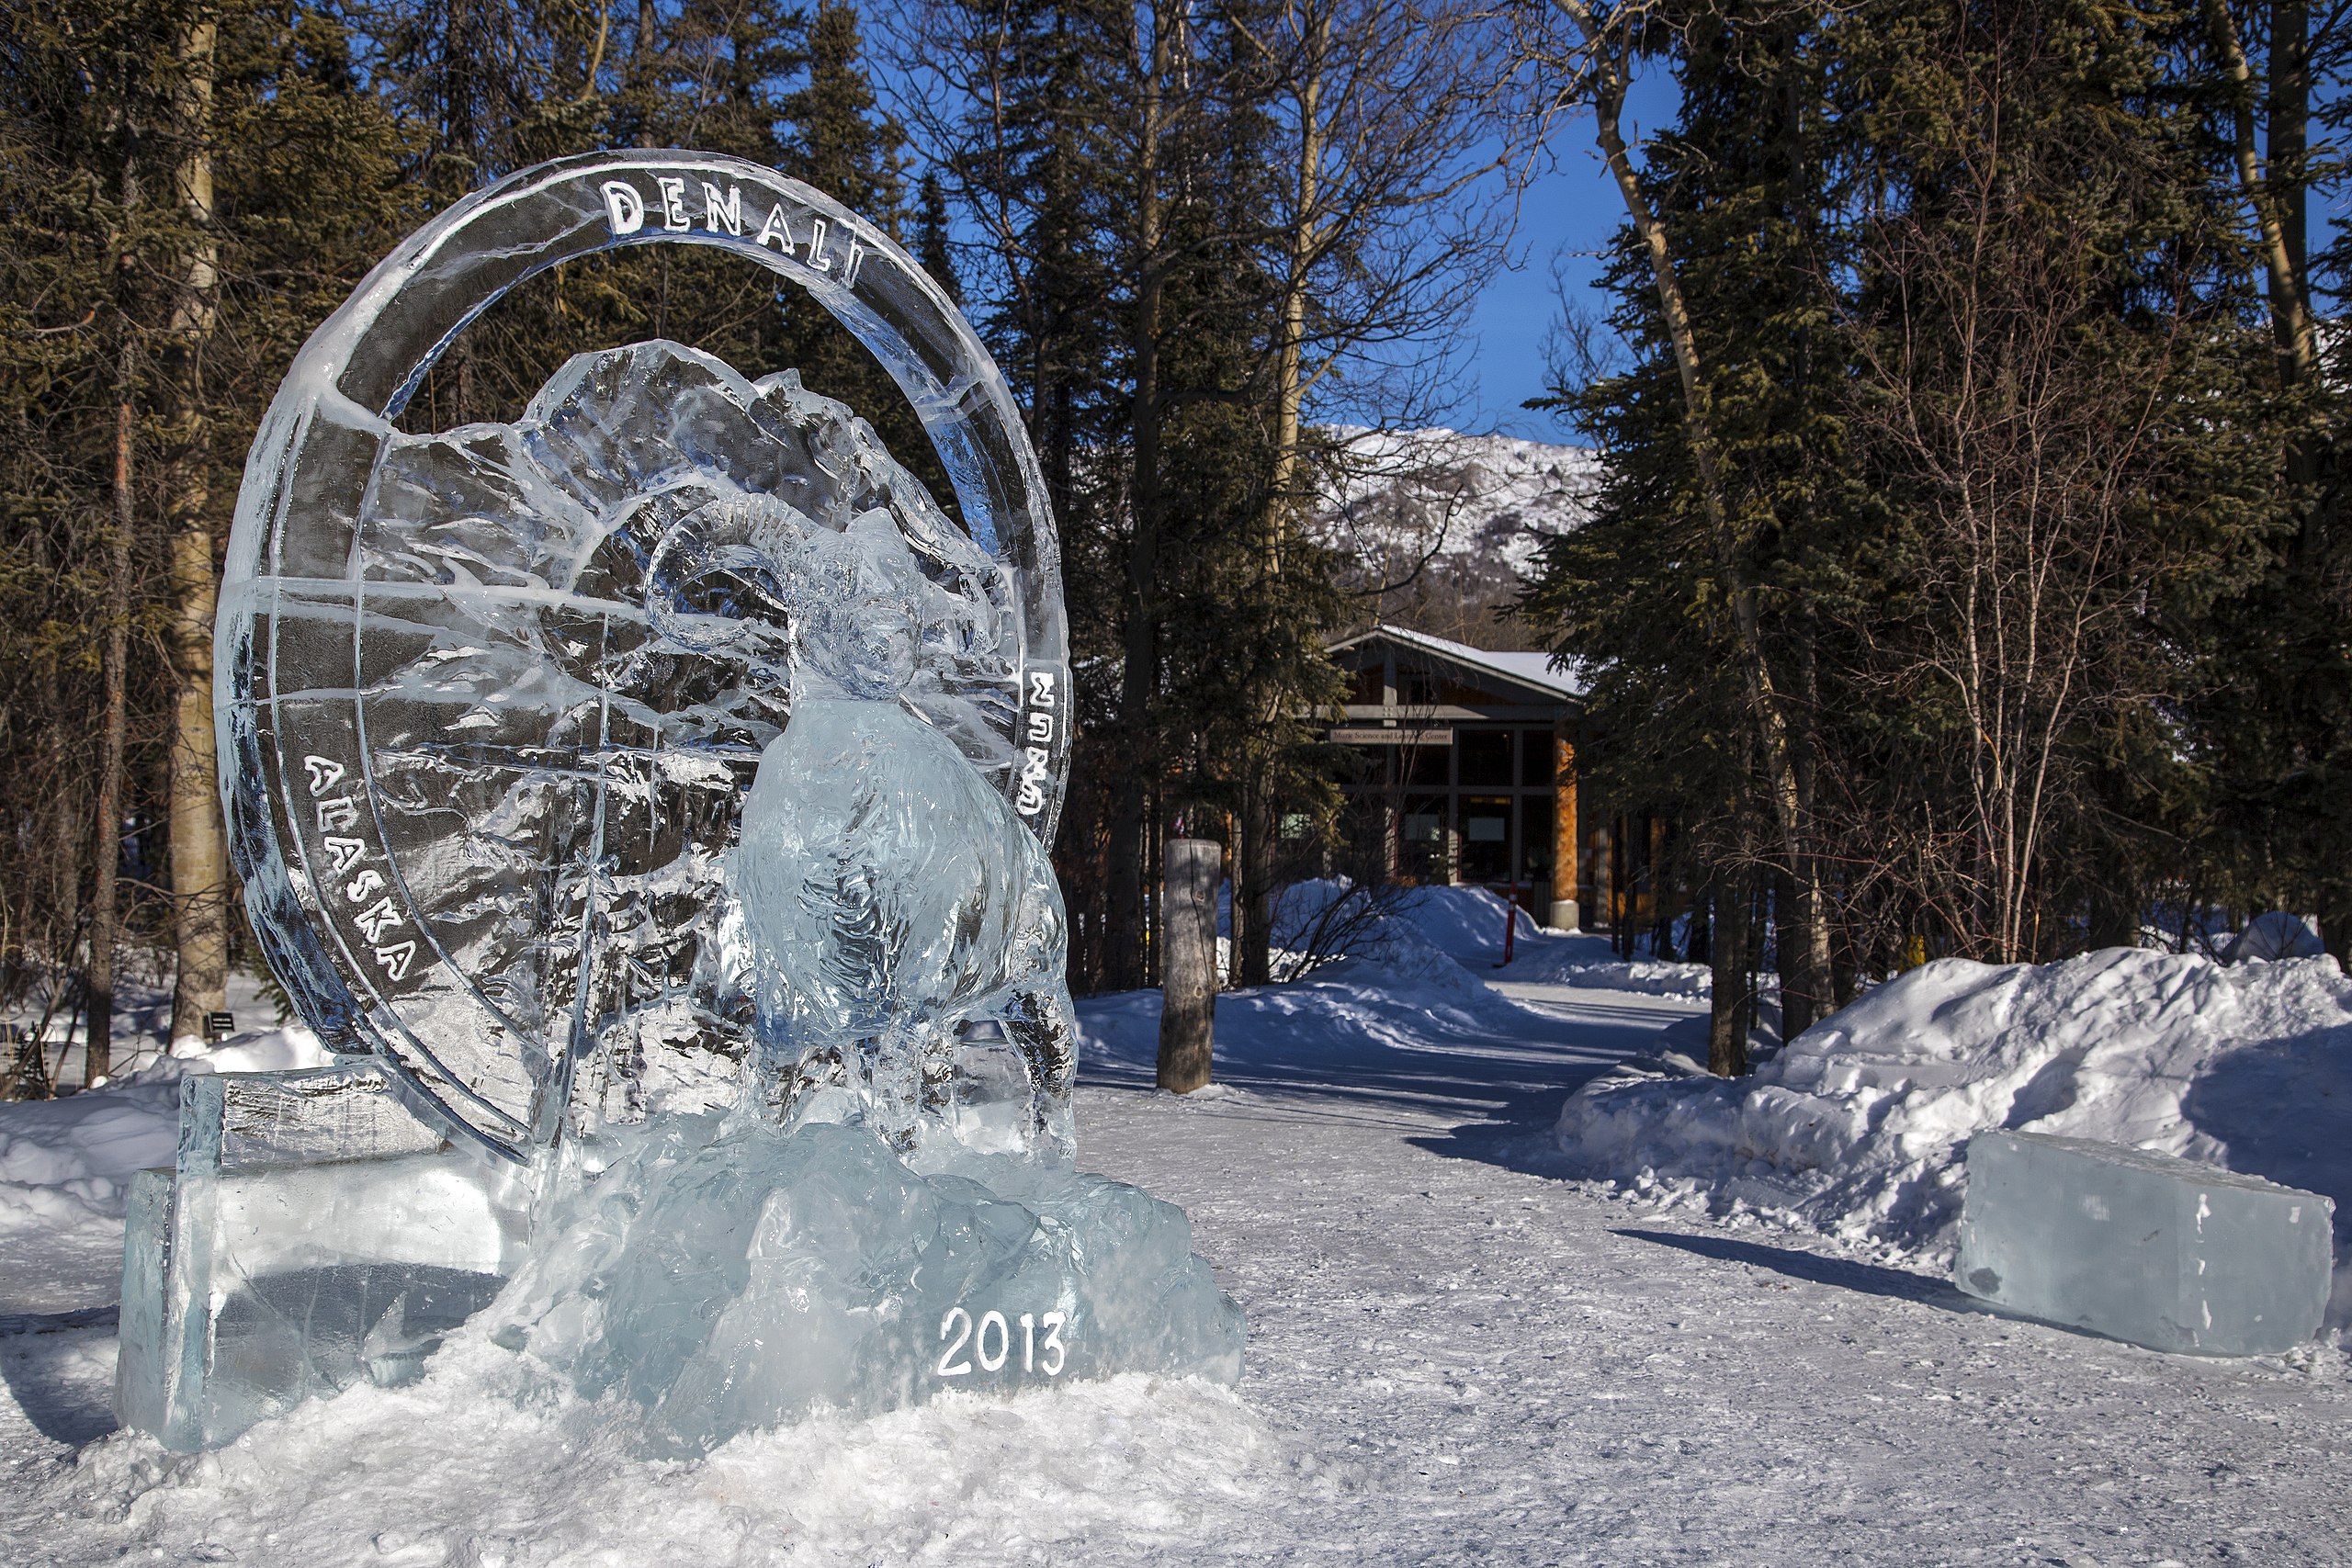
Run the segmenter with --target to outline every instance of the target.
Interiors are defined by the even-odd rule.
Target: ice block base
[[[413,1379],[442,1335],[489,1303],[523,1256],[526,1213],[520,1168],[500,1169],[478,1155],[451,1147],[394,1100],[381,1068],[364,1063],[307,1072],[213,1076],[184,1079],[176,1166],[138,1173],[128,1205],[116,1416],[180,1452],[220,1447],[260,1420],[363,1380],[392,1384]]]
[[[812,1124],[789,1132],[742,1117],[668,1116],[610,1136],[603,1170],[551,1201],[530,1260],[494,1311],[493,1338],[531,1357],[582,1394],[637,1405],[646,1450],[669,1456],[702,1453],[741,1432],[788,1424],[821,1409],[864,1416],[955,1391],[1001,1394],[1134,1371],[1238,1380],[1246,1336],[1241,1314],[1192,1246],[1184,1212],[1131,1186],[1027,1159],[946,1150],[910,1165],[862,1125]]]

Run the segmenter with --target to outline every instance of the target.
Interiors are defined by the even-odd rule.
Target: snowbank
[[[1438,1042],[1512,1037],[1523,1031],[1527,1014],[1430,940],[1418,919],[1392,915],[1375,925],[1354,953],[1322,964],[1299,980],[1221,993],[1216,1012],[1216,1049],[1222,1062],[1238,1056],[1293,1073],[1346,1068],[1379,1048],[1424,1049]],[[1154,989],[1088,998],[1079,1012],[1080,1055],[1148,1073],[1156,1057],[1160,994]],[[1315,883],[1286,888],[1277,919],[1286,923],[1316,897],[1328,900],[1339,884]],[[1494,918],[1498,931],[1502,919],[1498,900]],[[1443,905],[1438,929],[1445,931]]]
[[[1522,949],[1503,977],[1517,981],[1562,984],[1703,1000],[1712,997],[1712,975],[1707,964],[1638,958],[1630,961],[1618,958],[1604,938],[1579,934],[1548,939]]]
[[[1667,1061],[1611,1073],[1569,1097],[1559,1116],[1556,1137],[1578,1175],[1630,1180],[1642,1192],[1724,1213],[1752,1212],[1898,1254],[1928,1268],[1950,1267],[1964,1182],[1962,1145],[1973,1131],[1995,1126],[2109,1142],[2199,1159],[2335,1198],[2338,1260],[2346,1259],[2352,1211],[2352,985],[2328,957],[2225,967],[2198,956],[2110,949],[2048,966],[1992,966],[1948,959],[1911,971],[1810,1029],[1744,1080],[1718,1081]],[[2334,1323],[2352,1302],[2352,1280],[2340,1260]]]
[[[1484,886],[1428,886],[1413,890],[1399,905],[1398,913],[1432,947],[1462,962],[1493,964],[1502,958],[1507,901]],[[1525,910],[1510,909],[1515,950],[1521,952],[1543,940],[1543,930]]]
[[[1354,906],[1329,917],[1333,906],[1356,892],[1349,878],[1309,878],[1284,886],[1276,895],[1273,914],[1275,947],[1294,969],[1320,938],[1328,942],[1330,932],[1317,930],[1336,921],[1355,928],[1357,954],[1372,952],[1397,938],[1482,969],[1500,960],[1504,943],[1505,902],[1482,886],[1386,887],[1371,895],[1374,907]],[[1545,932],[1522,910],[1510,911],[1519,952],[1545,940]],[[1230,936],[1229,884],[1221,891],[1220,938]]]
[[[1712,994],[1711,975],[1707,964],[1647,959],[1622,960],[1605,938],[1544,928],[1523,909],[1507,907],[1504,898],[1484,886],[1426,886],[1396,891],[1385,924],[1408,929],[1417,942],[1479,975],[1510,981],[1556,984],[1703,1000]],[[1277,947],[1295,950],[1306,944],[1314,922],[1351,886],[1344,879],[1310,879],[1283,888],[1276,904]],[[1512,962],[1503,965],[1505,919],[1511,922]],[[1278,961],[1278,978],[1287,973]]]
[[[310,1032],[300,1024],[240,1035],[185,1056],[157,1058],[116,1083],[58,1100],[0,1103],[0,1248],[8,1264],[0,1273],[0,1312],[63,1310],[95,1290],[110,1301],[114,1278],[119,1274],[122,1218],[131,1173],[172,1164],[177,1141],[178,1081],[192,1074],[325,1066],[332,1059]]]
[[[2232,941],[2223,957],[2230,962],[2317,957],[2325,952],[2314,918],[2271,910],[2255,917]]]
[[[1606,938],[1577,932],[1555,932],[1541,927],[1523,910],[1514,910],[1513,959],[1496,977],[1512,981],[1557,984],[1699,999],[1711,996],[1711,972],[1706,964],[1638,958],[1630,961],[1619,958]],[[1464,963],[1479,966],[1498,964],[1502,957],[1505,900],[1484,886],[1448,886],[1419,889],[1398,910],[1434,947]]]

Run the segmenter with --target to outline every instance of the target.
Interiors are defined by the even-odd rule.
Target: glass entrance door
[[[1461,795],[1459,881],[1467,883],[1504,882],[1510,875],[1512,800],[1507,796]]]

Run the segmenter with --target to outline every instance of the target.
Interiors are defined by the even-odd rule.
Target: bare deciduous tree
[[[1856,412],[1913,539],[1916,616],[1855,626],[1882,682],[1927,711],[1945,710],[1928,750],[1962,818],[1939,822],[1924,799],[1894,831],[1902,849],[1882,857],[1967,953],[1999,962],[2035,958],[2042,861],[2061,820],[2083,808],[2079,785],[2108,720],[2156,699],[2146,637],[2133,635],[2166,557],[2153,500],[2165,479],[2161,422],[2174,388],[2170,361],[2188,331],[2180,297],[2136,328],[2113,316],[2106,229],[2133,198],[2127,187],[2052,204],[2035,160],[2049,152],[2009,136],[2002,94],[1990,83],[1969,84],[1970,113],[1927,198],[1872,216],[1862,252],[1883,303],[1857,334],[1865,377]]]

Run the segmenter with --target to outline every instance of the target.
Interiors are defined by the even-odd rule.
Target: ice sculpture
[[[2314,1337],[2321,1327],[2331,1287],[2333,1201],[2216,1167],[2108,1144],[1996,1130],[1972,1137],[1956,1280],[1964,1292],[2028,1315],[2163,1350],[2226,1357],[2281,1352]]]
[[[786,1133],[763,1118],[671,1115],[616,1133],[616,1157],[595,1181],[567,1190],[494,1316],[498,1341],[526,1353],[589,1397],[611,1396],[640,1407],[652,1451],[687,1454],[820,1406],[862,1415],[913,1402],[943,1389],[1022,1389],[1127,1370],[1238,1378],[1242,1346],[1240,1314],[1192,1250],[1184,1213],[1133,1187],[1030,1160],[956,1151],[920,1174],[862,1127],[812,1123]]]
[[[837,535],[770,501],[747,506],[745,529],[781,562],[775,592],[794,621],[792,724],[763,751],[732,867],[759,975],[757,1002],[763,1074],[794,1122],[865,1114],[899,1149],[911,1150],[923,1125],[951,1137],[987,1126],[990,1109],[1007,1110],[995,1130],[1012,1148],[1065,1157],[1069,1145],[1068,1097],[1074,1059],[1064,973],[1064,911],[1042,846],[941,731],[904,704],[932,642],[967,643],[980,602],[958,602],[928,581],[889,515],[869,511]],[[963,1031],[986,1021],[1009,1032],[1020,1058],[1018,1105],[972,1104],[971,1077],[956,1072]]]
[[[320,1080],[225,1090],[233,1105],[271,1105],[253,1157],[226,1154],[205,1089],[189,1091],[178,1169],[144,1179],[128,1238],[119,1412],[176,1447],[207,1447],[309,1393],[413,1375],[439,1336],[502,1288],[498,1336],[587,1394],[635,1400],[662,1445],[694,1448],[820,1404],[870,1410],[938,1391],[1136,1368],[1238,1376],[1242,1324],[1191,1247],[1182,1211],[1074,1169],[1064,914],[1047,858],[1068,756],[1068,669],[1057,547],[1041,478],[1002,378],[946,297],[884,235],[821,196],[763,168],[708,153],[592,154],[523,172],[458,205],[397,249],[305,345],[256,436],[232,537],[216,640],[223,790],[254,931],[297,1008],[346,1062]],[[804,288],[873,352],[913,404],[952,485],[952,516],[852,411],[783,372],[756,381],[688,346],[654,340],[576,357],[513,423],[408,435],[393,421],[464,323],[527,276],[609,247],[667,242],[730,250]],[[423,1202],[447,1246],[403,1242]],[[960,1322],[978,1359],[948,1348]]]

